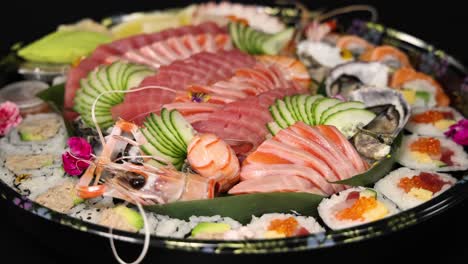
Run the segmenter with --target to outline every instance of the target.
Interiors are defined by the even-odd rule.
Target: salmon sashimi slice
[[[353,165],[357,172],[357,174],[366,171],[368,167],[366,163],[362,160],[360,156],[356,150],[341,132],[333,126],[319,125],[314,128],[317,129],[329,140],[335,143],[344,156],[348,157],[351,161]]]
[[[299,135],[306,139],[314,142],[318,145],[327,150],[336,160],[341,161],[342,165],[346,167],[346,171],[350,173],[348,174],[351,176],[358,174],[358,172],[352,164],[351,159],[344,155],[339,146],[338,146],[333,142],[327,139],[320,131],[301,122],[296,122],[295,125],[291,126],[290,129],[295,132]]]
[[[256,56],[257,60],[261,63],[267,66],[274,65],[278,67],[286,78],[288,80],[293,80],[301,85],[302,87],[307,88],[309,87],[311,80],[310,76],[304,64],[298,60],[290,57],[284,56],[264,55]]]
[[[328,194],[322,192],[309,181],[303,178],[297,176],[275,175],[271,176],[243,181],[239,183],[229,190],[229,194],[261,193],[280,192],[305,192],[312,193],[325,196],[328,196]]]
[[[309,167],[293,164],[250,164],[242,167],[242,171],[240,176],[242,181],[247,180],[256,179],[278,175],[293,176],[297,176],[309,180],[316,187],[325,193],[331,194],[338,190],[342,190],[342,186],[338,185],[333,186],[326,181],[317,171]],[[332,188],[336,186],[340,188]]]
[[[420,80],[424,81],[428,83],[433,87],[434,87],[436,91],[435,98],[437,106],[447,106],[450,104],[450,100],[442,87],[436,80],[429,76],[423,73],[418,72],[411,68],[401,68],[394,73],[391,80],[390,85],[392,88],[401,89],[405,83],[412,82],[410,81]]]

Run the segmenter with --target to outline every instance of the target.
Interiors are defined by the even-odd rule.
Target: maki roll
[[[451,125],[456,124],[460,120],[464,118],[459,112],[454,109],[450,107],[437,107],[429,109],[425,108],[417,108],[413,109],[412,114],[405,128],[411,132],[415,134],[426,136],[438,136],[443,137],[445,132],[448,130]]]
[[[327,226],[334,230],[342,229],[367,223],[379,220],[392,215],[398,213],[399,209],[390,201],[385,198],[375,190],[373,189],[361,187],[355,187],[341,192],[323,200],[319,205],[318,210],[320,216]]]
[[[455,184],[457,180],[448,174],[443,173],[427,172],[402,167],[392,172],[375,184],[375,189],[391,200],[400,208],[404,210],[417,206],[429,200],[445,191]]]
[[[16,154],[26,154],[24,153],[34,154],[49,153],[60,154],[64,151],[67,135],[66,127],[63,120],[58,114],[53,113],[28,115],[17,128],[13,129],[8,135],[0,140],[0,156]]]
[[[464,170],[468,169],[468,156],[462,147],[454,142],[448,139],[440,137],[433,137],[412,135],[403,137],[402,145],[397,155],[397,161],[402,165],[414,169],[437,171],[451,171]]]
[[[405,67],[411,68],[411,64],[407,55],[396,47],[386,45],[380,46],[370,49],[365,52],[361,54],[360,59],[367,62],[380,62],[384,64],[393,69],[407,68]]]
[[[411,68],[402,68],[394,73],[391,80],[390,85],[392,88],[400,90],[403,94],[406,100],[414,107],[424,107],[431,108],[437,106],[448,106],[450,102],[449,98],[445,93],[442,86],[435,80],[432,77],[420,72],[418,72]]]
[[[302,236],[325,231],[313,217],[299,216],[291,214],[269,213],[270,214],[265,214],[260,217],[253,217],[250,223],[245,226],[225,232],[223,237],[230,240],[247,239],[267,239],[282,238],[296,236]]]

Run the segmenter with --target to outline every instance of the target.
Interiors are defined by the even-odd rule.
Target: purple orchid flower
[[[92,147],[84,138],[76,137],[71,137],[67,142],[70,150],[62,154],[63,167],[67,174],[77,176],[82,174],[84,170],[90,166],[88,162],[92,157]]]
[[[444,133],[446,136],[452,138],[452,140],[458,144],[465,146],[467,146],[468,144],[468,121],[467,119],[463,119],[458,122],[458,123],[451,126],[450,126],[449,130]]]

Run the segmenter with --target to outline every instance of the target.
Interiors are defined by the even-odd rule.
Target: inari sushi
[[[400,208],[404,210],[417,206],[429,200],[445,191],[455,184],[457,180],[448,174],[443,173],[427,172],[402,167],[392,172],[375,184],[375,189],[391,200]]]
[[[320,216],[327,226],[334,230],[342,229],[367,223],[379,220],[399,212],[398,208],[390,201],[385,198],[375,190],[373,189],[361,187],[356,187],[348,189],[323,200],[318,207],[318,211]]]
[[[436,136],[443,137],[445,132],[449,129],[450,126],[456,124],[460,120],[464,118],[459,112],[454,109],[450,107],[437,107],[429,109],[425,108],[416,108],[412,109],[412,114],[405,128],[411,132],[415,134],[426,136]]]
[[[404,136],[401,147],[397,155],[397,161],[402,165],[414,169],[437,171],[451,171],[464,170],[468,169],[468,155],[461,146],[450,140],[442,137],[435,137],[411,135],[412,136]]]

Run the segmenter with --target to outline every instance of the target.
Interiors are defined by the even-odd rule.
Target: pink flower
[[[458,122],[458,123],[451,126],[450,127],[448,131],[444,133],[447,137],[451,137],[453,141],[454,141],[458,144],[465,146],[467,146],[468,144],[468,121],[467,119],[463,119]]]
[[[70,151],[65,152],[62,156],[63,166],[65,171],[70,175],[75,175],[77,176],[82,174],[83,172],[89,165],[88,161],[91,159],[92,149],[91,145],[84,139],[79,137],[70,137],[67,143],[70,149]]]
[[[22,120],[18,106],[11,102],[7,101],[5,102],[0,104],[0,136],[3,136],[7,134],[11,128],[16,127]]]

